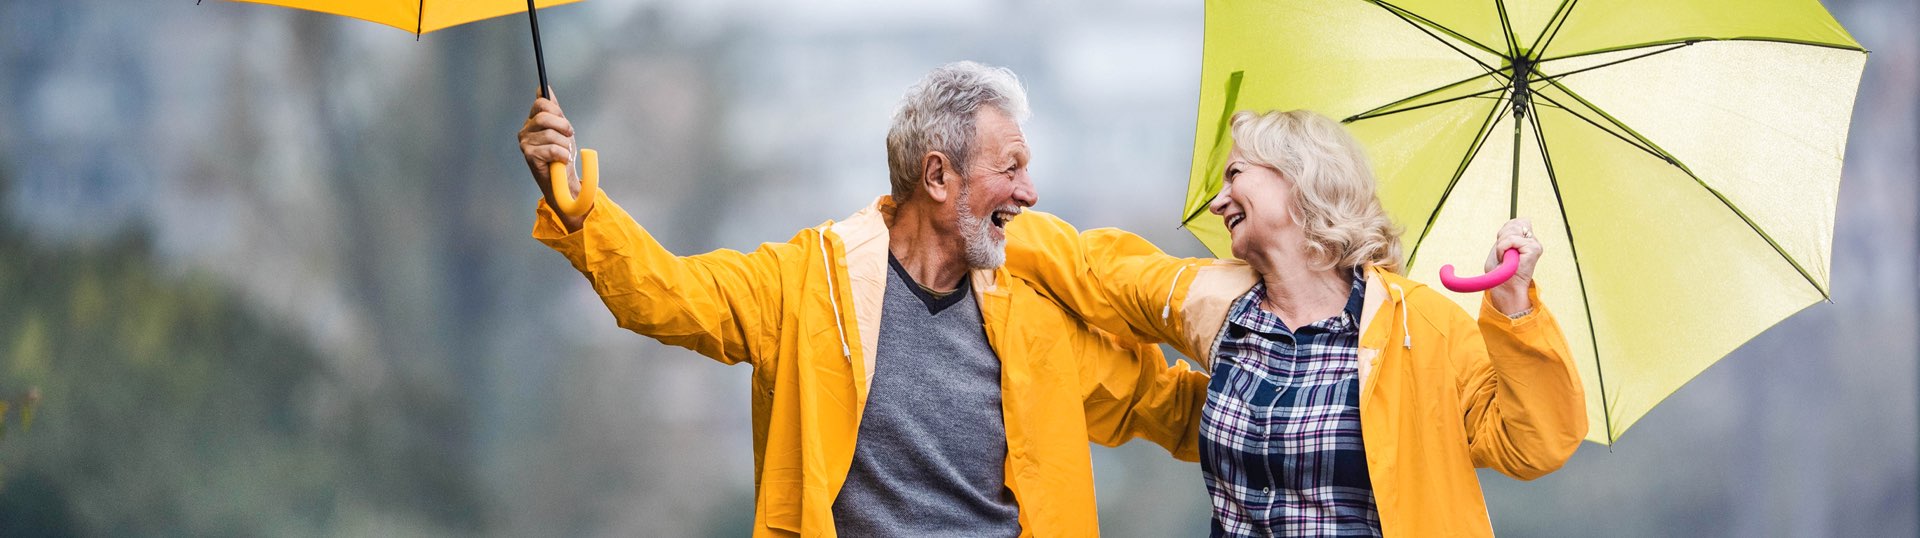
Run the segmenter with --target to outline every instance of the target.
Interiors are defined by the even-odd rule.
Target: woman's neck
[[[1346,305],[1351,284],[1347,273],[1338,268],[1314,269],[1301,248],[1276,248],[1267,254],[1248,261],[1259,274],[1265,287],[1261,308],[1279,316],[1289,328],[1296,328],[1337,315]]]

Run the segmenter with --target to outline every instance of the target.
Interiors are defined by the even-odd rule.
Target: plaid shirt
[[[1360,424],[1357,355],[1364,280],[1356,274],[1344,312],[1291,331],[1277,316],[1258,308],[1265,286],[1259,283],[1231,307],[1225,332],[1212,368],[1212,378],[1201,422],[1201,462],[1213,508],[1212,535],[1238,537],[1291,536],[1381,536],[1380,524],[1367,469]]]

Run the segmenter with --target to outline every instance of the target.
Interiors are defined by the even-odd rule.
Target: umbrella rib
[[[1510,59],[1520,57],[1521,55],[1514,37],[1512,28],[1506,8],[1504,6],[1504,0],[1495,0],[1496,7],[1500,17],[1503,33],[1508,45],[1508,53],[1504,56]]]
[[[1629,57],[1554,75],[1541,78],[1531,82],[1556,80],[1579,73],[1590,71],[1656,55],[1686,47],[1691,45],[1695,42],[1682,42],[1668,47]]]
[[[1563,0],[1554,17],[1547,26],[1542,28],[1542,34],[1535,39],[1532,54],[1535,59],[1544,57],[1548,44],[1556,37],[1570,15],[1573,7],[1577,4],[1579,0]]]
[[[1743,41],[1768,42],[1819,47],[1859,52],[1871,52],[1863,48],[1800,40],[1780,38],[1756,37],[1715,38],[1703,37],[1685,37],[1653,41],[1644,43],[1597,49],[1556,57],[1540,59],[1535,63],[1543,63],[1600,54],[1645,48],[1650,48],[1681,44],[1692,44],[1704,42]]]
[[[1586,100],[1571,89],[1553,80],[1546,81],[1617,127],[1645,143],[1652,152],[1687,175],[1699,186],[1715,197],[1731,212],[1737,216],[1765,241],[1817,291],[1822,295],[1823,300],[1831,300],[1829,291],[1816,281],[1797,260],[1787,253],[1770,235],[1720,192],[1708,185],[1684,163],[1639,133]]]
[[[1483,68],[1488,68],[1487,73],[1470,77],[1385,104],[1347,118],[1340,121],[1345,123],[1403,112],[1454,101],[1461,99],[1481,96],[1486,94],[1510,89],[1505,87],[1497,88],[1473,94],[1401,110],[1392,110],[1393,107],[1408,103],[1484,77],[1503,78],[1510,83],[1512,76],[1504,74],[1508,68],[1494,69],[1481,63]]]
[[[1505,56],[1500,53],[1488,47],[1418,15],[1385,1],[1375,0],[1374,4],[1380,6],[1414,27],[1479,65],[1489,73],[1497,72],[1498,70],[1454,45],[1453,43],[1434,34],[1429,28],[1430,27],[1496,56]]]
[[[1597,382],[1601,391],[1603,418],[1603,425],[1606,430],[1609,447],[1616,441],[1612,428],[1611,411],[1612,402],[1608,399],[1606,383],[1597,341],[1597,331],[1594,326],[1591,305],[1584,279],[1584,273],[1579,262],[1579,257],[1568,212],[1558,184],[1557,177],[1539,120],[1539,114],[1535,113],[1530,120],[1534,128],[1536,141],[1541,153],[1550,185],[1554,194],[1566,235],[1569,253],[1572,258],[1577,283],[1580,289],[1584,316],[1588,326],[1589,342],[1594,355],[1595,371],[1598,377]]]
[[[1461,100],[1485,96],[1489,94],[1507,91],[1508,87],[1499,87],[1486,90],[1475,93],[1401,109],[1383,110],[1445,89],[1444,87],[1377,108],[1374,110],[1347,118],[1341,123],[1350,123],[1361,120],[1381,117],[1449,103]]]
[[[1417,258],[1419,249],[1437,221],[1438,216],[1458,182],[1490,135],[1493,126],[1503,117],[1508,107],[1500,106],[1500,100],[1491,107],[1492,111],[1480,127],[1473,143],[1451,177],[1446,187],[1430,213],[1426,223],[1408,255],[1406,266],[1411,268]]]
[[[1544,93],[1533,94],[1545,100],[1554,107],[1566,111],[1571,115],[1613,136],[1630,145],[1666,162],[1675,163],[1673,157],[1654,147],[1650,146],[1650,142],[1636,139],[1640,135],[1633,133],[1636,138],[1629,138],[1618,133],[1576,111],[1571,107],[1565,106]],[[1616,121],[1612,121],[1618,129],[1627,129],[1624,125],[1620,125]],[[1550,84],[1560,86],[1549,79]]]

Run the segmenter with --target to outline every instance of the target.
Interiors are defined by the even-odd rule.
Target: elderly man
[[[756,480],[755,534],[823,536],[1080,536],[1098,534],[1088,440],[1111,446],[1137,437],[1149,439],[1186,461],[1197,459],[1197,422],[1207,379],[1182,365],[1169,366],[1157,347],[1119,339],[1080,323],[1001,267],[1005,254],[1005,225],[1038,201],[1027,167],[1029,152],[1019,122],[1028,115],[1026,95],[1011,71],[961,61],[935,70],[907,92],[887,137],[891,193],[844,220],[802,230],[786,243],[767,243],[749,254],[726,250],[680,257],[665,250],[612,200],[596,193],[582,218],[553,212],[554,194],[543,177],[550,163],[570,161],[573,130],[556,103],[541,98],[520,132],[520,146],[545,198],[537,207],[533,236],[563,254],[591,283],[622,327],[727,363],[751,363]]]

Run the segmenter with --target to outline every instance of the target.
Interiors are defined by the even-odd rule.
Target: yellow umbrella
[[[1826,297],[1836,199],[1850,113],[1867,54],[1816,0],[1393,0],[1208,0],[1196,144],[1183,223],[1218,255],[1227,256],[1225,228],[1205,207],[1220,187],[1220,171],[1231,144],[1226,121],[1235,110],[1308,109],[1342,120],[1369,151],[1385,207],[1405,229],[1409,274],[1432,275],[1441,262],[1481,260],[1491,233],[1512,215],[1532,216],[1535,234],[1551,253],[1536,270],[1545,302],[1558,316],[1580,365],[1593,426],[1586,439],[1609,444],[1659,402],[1707,367],[1769,326]],[[1479,307],[1477,295],[1450,294],[1471,310]]]
[[[523,12],[528,14],[531,26],[542,95],[550,98],[537,19],[537,8],[573,3],[579,0],[506,0],[228,0],[286,7],[356,18],[399,28],[418,35],[462,24]],[[558,206],[557,210],[570,215],[579,216],[587,210],[584,200],[590,199],[597,188],[597,151],[582,148],[580,155],[582,188],[578,199],[571,195],[566,180],[569,174],[566,164],[554,164],[548,172]]]

